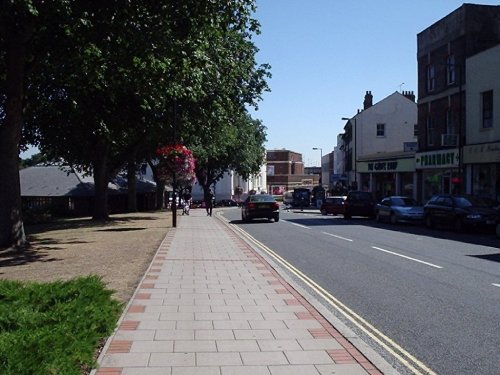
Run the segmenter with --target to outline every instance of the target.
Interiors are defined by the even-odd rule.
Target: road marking
[[[312,228],[303,225],[291,222],[286,220],[281,220],[284,222],[286,222],[292,225],[293,225],[306,229],[310,229]]]
[[[383,249],[378,247],[372,246],[372,248],[377,250],[391,254],[397,256],[414,261],[420,263],[433,267],[437,268],[442,269],[443,267],[414,258],[410,257],[397,253],[387,250]]]
[[[500,287],[500,284],[492,283],[493,286]]]
[[[390,353],[401,363],[416,375],[437,375],[437,374],[391,339],[385,335],[337,299],[322,287],[268,247],[257,240],[237,225],[231,225],[231,228],[238,232],[249,241],[273,258],[282,266],[298,278],[313,290],[329,304],[366,334]]]
[[[351,242],[354,240],[347,238],[336,235],[326,232],[320,232],[323,234],[337,238],[347,241]]]

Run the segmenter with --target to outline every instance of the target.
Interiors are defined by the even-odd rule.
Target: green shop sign
[[[458,149],[454,149],[450,150],[443,150],[430,152],[420,153],[416,154],[416,169],[429,168],[458,167],[459,163],[459,156]]]

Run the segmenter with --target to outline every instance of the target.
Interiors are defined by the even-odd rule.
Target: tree
[[[0,246],[14,246],[21,250],[27,243],[22,219],[18,159],[22,133],[23,121],[23,111],[25,107],[25,91],[28,84],[28,78],[36,69],[39,62],[38,58],[58,43],[60,38],[64,33],[65,26],[71,21],[69,9],[69,2],[62,0],[49,2],[41,2],[36,6],[29,0],[18,0],[0,2],[0,163],[1,167],[0,186]],[[54,25],[53,19],[59,19],[60,25]]]
[[[255,9],[254,0],[215,0],[208,2],[186,0],[181,3],[172,0],[123,2],[116,0],[89,2],[85,0],[63,0],[46,2],[27,0],[0,2],[0,68],[1,87],[0,98],[0,163],[5,178],[0,178],[0,245],[25,244],[21,213],[18,168],[18,155],[23,130],[24,140],[36,144],[49,158],[61,158],[79,170],[93,172],[96,190],[94,219],[107,218],[107,182],[127,164],[130,154],[137,154],[137,159],[152,154],[158,145],[158,139],[175,141],[174,102],[182,107],[182,129],[178,129],[178,139],[191,139],[193,134],[220,134],[226,132],[232,138],[234,130],[228,124],[245,112],[246,105],[255,105],[266,88],[267,65],[257,66],[255,62],[256,49],[251,40],[252,35],[258,32],[258,23],[250,17]],[[224,137],[217,137],[225,145]]]
[[[200,138],[198,144],[193,149],[197,161],[196,166],[196,174],[198,182],[202,187],[206,194],[211,186],[224,176],[222,175],[230,169],[234,170],[244,178],[248,178],[252,175],[258,173],[264,161],[265,153],[264,144],[266,140],[265,128],[259,120],[254,120],[248,114],[244,114],[227,128],[225,132]]]

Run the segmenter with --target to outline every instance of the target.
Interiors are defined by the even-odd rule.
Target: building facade
[[[410,91],[401,93],[396,92],[373,105],[372,101],[373,97],[370,91],[365,94],[364,109],[348,120],[344,128],[344,133],[342,144],[344,151],[344,165],[349,189],[370,191],[378,198],[393,194],[402,194],[414,196],[415,174],[414,159],[416,144],[416,138],[415,131],[417,119],[417,110],[414,93]]]
[[[465,175],[470,177],[467,181],[467,190],[473,194],[492,199],[500,203],[500,44],[492,48],[466,59],[466,128],[465,145],[463,149],[463,162],[465,169]]]
[[[267,150],[266,154],[267,168],[267,179],[268,191],[274,195],[282,195],[283,193],[296,187],[306,187],[311,188],[319,184],[319,174],[306,174],[304,170],[304,165],[302,159],[302,154],[290,150],[282,149],[280,150]]]
[[[418,87],[418,152],[416,156],[416,164],[418,180],[418,196],[423,202],[436,193],[456,193],[471,192],[471,184],[465,181],[472,181],[471,168],[465,168],[464,147],[467,137],[468,126],[465,121],[467,116],[466,111],[468,107],[466,90],[468,82],[466,64],[467,59],[500,43],[500,6],[493,6],[466,4],[424,30],[417,35]]]

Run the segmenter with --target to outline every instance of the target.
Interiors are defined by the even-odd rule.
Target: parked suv
[[[493,229],[498,221],[498,213],[490,206],[489,202],[483,200],[469,195],[459,195],[439,194],[432,197],[424,206],[424,221],[427,227],[431,228],[438,224],[449,226],[454,228],[456,232],[461,232],[465,230],[480,227]]]
[[[370,192],[356,191],[350,191],[347,196],[344,205],[344,218],[349,219],[353,216],[364,216],[374,218],[375,216],[374,205],[375,207],[375,200]]]

